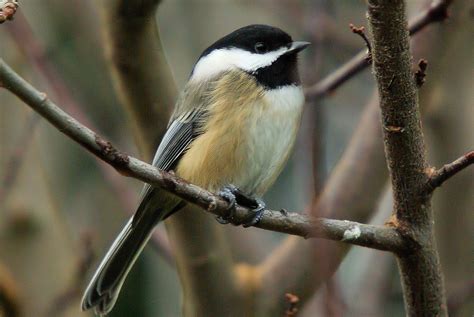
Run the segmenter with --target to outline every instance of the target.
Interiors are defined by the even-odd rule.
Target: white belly
[[[297,131],[299,127],[304,100],[303,92],[301,87],[293,86],[286,86],[278,89],[267,91],[264,98],[265,105],[258,105],[255,107],[255,115],[250,117],[250,121],[248,125],[248,137],[246,145],[248,156],[245,162],[247,172],[242,174],[242,178],[236,181],[236,185],[241,187],[245,191],[259,195],[263,194],[273,183],[284,166],[288,158],[294,143]],[[263,109],[264,115],[257,113]]]

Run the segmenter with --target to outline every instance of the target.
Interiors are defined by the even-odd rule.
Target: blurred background
[[[0,89],[0,316],[92,316],[79,310],[80,296],[99,261],[135,206],[142,184],[134,179],[121,177],[40,118],[9,92]],[[106,6],[90,0],[22,0],[16,20],[0,25],[0,56],[19,73],[75,117],[107,138],[120,149],[134,156],[139,156],[126,115],[114,90],[104,50],[102,10]],[[183,86],[197,57],[212,42],[239,27],[254,23],[270,24],[288,31],[294,39],[311,41],[313,45],[301,57],[301,72],[305,86],[312,85],[364,48],[363,40],[350,32],[348,24],[366,25],[365,1],[283,0],[164,0],[156,15],[165,52],[179,90]],[[413,44],[414,61],[425,57],[429,62],[427,80],[420,92],[424,130],[428,145],[430,163],[438,167],[472,149],[474,142],[474,75],[473,7],[471,1],[456,1],[451,10],[450,19],[440,24],[433,24],[415,36]],[[323,99],[308,103],[297,146],[289,164],[265,199],[270,208],[303,211],[310,205],[345,149],[364,108],[373,96],[374,81],[370,71],[366,70]],[[351,250],[333,279],[300,309],[300,316],[403,316],[403,301],[396,263],[390,254],[357,247]],[[455,316],[471,316],[474,309],[474,169],[470,168],[450,180],[436,192],[433,202],[436,219],[436,232],[451,314]],[[112,316],[181,316],[181,293],[175,267],[149,244],[127,280]],[[229,227],[227,231],[235,260],[253,264],[261,262],[286,236],[274,232]],[[383,190],[372,223],[383,224],[390,215],[391,197]],[[409,17],[413,16],[431,1],[409,1]]]

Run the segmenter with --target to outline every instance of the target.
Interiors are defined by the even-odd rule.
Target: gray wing
[[[203,120],[205,115],[205,111],[201,109],[195,109],[185,113],[180,116],[171,122],[155,154],[152,164],[153,165],[162,170],[168,171],[174,167],[178,160],[194,139],[202,133]]]
[[[204,125],[208,114],[207,109],[210,101],[208,96],[210,95],[209,90],[213,89],[213,82],[207,82],[203,84],[185,87],[177,102],[167,130],[155,154],[152,164],[162,170],[168,171],[174,168],[191,143],[203,132]]]
[[[152,164],[162,170],[168,171],[174,168],[191,143],[202,133],[206,115],[206,111],[202,108],[195,108],[191,110],[183,113],[171,121],[165,134],[155,154]],[[156,208],[163,207],[164,201],[164,197],[157,197],[160,195],[154,195],[155,188],[148,184],[145,184],[141,194],[140,204],[134,216],[133,224],[141,218],[146,210],[153,212]],[[162,211],[167,213],[172,211],[167,208],[163,208]],[[169,214],[160,216],[162,220],[170,215]]]

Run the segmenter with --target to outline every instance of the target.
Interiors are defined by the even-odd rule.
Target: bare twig
[[[355,75],[368,66],[366,59],[366,52],[361,51],[347,62],[331,73],[314,85],[305,89],[305,95],[307,100],[319,99],[329,94]],[[409,24],[409,31],[410,35],[414,35],[433,22],[438,22],[448,18],[447,10],[452,1],[453,0],[434,0],[428,9],[427,9],[411,20]]]
[[[425,83],[426,71],[428,64],[428,62],[424,59],[420,59],[418,63],[418,69],[415,73],[415,81],[418,88],[419,88]]]
[[[189,183],[177,177],[172,173],[161,171],[152,166],[119,151],[108,142],[86,127],[82,125],[59,108],[42,93],[38,91],[20,77],[0,59],[0,80],[4,86],[61,131],[124,175],[138,179],[164,189],[216,215],[223,216],[227,213],[228,202],[221,198],[199,187]],[[283,214],[279,211],[266,210],[262,219],[255,227],[301,236],[306,238],[313,237],[329,239],[384,250],[399,252],[403,250],[404,243],[397,231],[391,228],[368,225],[347,221],[324,219],[316,219],[296,213]],[[236,221],[243,221],[250,216],[251,211],[246,208],[238,207],[235,216]]]
[[[299,302],[299,297],[291,293],[286,293],[285,296],[285,298],[289,305],[288,308],[285,313],[285,317],[296,317],[296,316],[298,312],[298,308],[297,306]]]
[[[348,80],[361,71],[367,68],[368,64],[367,65],[366,58],[367,54],[365,51],[361,51],[344,64],[329,74],[321,80],[315,84],[309,87],[305,88],[305,96],[307,101],[320,99],[327,96],[334,91]]]
[[[0,0],[0,24],[1,24],[8,20],[12,20],[18,8],[18,1],[16,0]]]
[[[425,27],[430,24],[434,22],[441,22],[449,17],[448,8],[452,4],[453,0],[433,0],[433,1],[426,10],[422,12],[410,21],[408,29],[411,36],[417,33]]]
[[[424,140],[421,125],[417,88],[413,79],[409,46],[409,36],[405,13],[405,2],[401,0],[386,1],[368,0],[369,25],[373,40],[373,66],[379,92],[383,127],[400,127],[400,130],[384,129],[384,145],[392,183],[394,203],[393,222],[398,229],[410,242],[410,250],[405,254],[399,254],[398,263],[403,286],[406,311],[407,316],[447,316],[446,303],[443,281],[434,234],[433,217],[431,205],[431,195],[422,195],[422,190],[428,180],[428,176],[425,172],[427,165]]]
[[[474,151],[470,151],[454,161],[445,165],[439,169],[431,173],[427,182],[426,191],[428,194],[436,189],[436,188],[441,186],[444,182],[472,164],[474,164]]]

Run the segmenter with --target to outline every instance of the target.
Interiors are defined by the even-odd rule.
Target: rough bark
[[[394,200],[393,223],[406,238],[411,240],[409,251],[398,255],[399,269],[401,273],[407,316],[434,316],[447,315],[443,281],[434,237],[433,218],[430,197],[422,190],[429,179],[427,172],[428,165],[426,160],[424,140],[421,125],[417,89],[411,69],[411,57],[409,49],[409,37],[405,12],[405,4],[402,0],[392,1],[369,0],[368,15],[370,28],[373,39],[373,66],[380,96],[385,152],[392,182]]]

